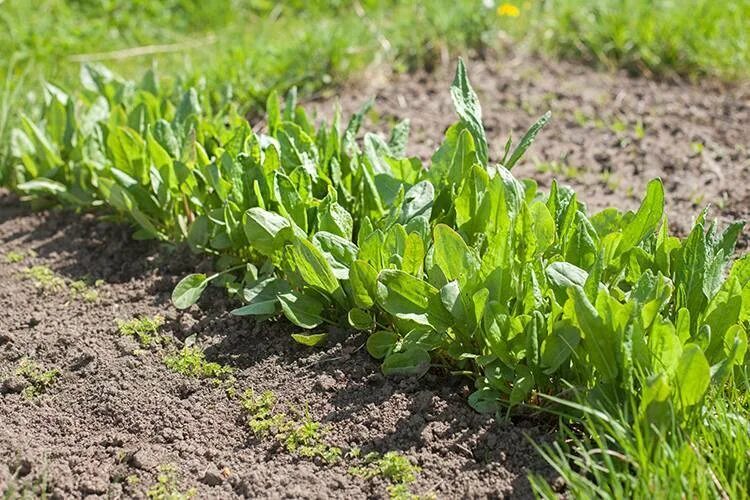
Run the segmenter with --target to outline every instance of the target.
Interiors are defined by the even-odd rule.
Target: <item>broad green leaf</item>
[[[441,270],[448,281],[457,280],[461,283],[465,283],[469,279],[473,277],[478,270],[480,263],[474,251],[470,249],[461,236],[445,224],[438,224],[434,230],[434,259],[436,264]]]
[[[370,335],[367,340],[366,347],[369,354],[376,359],[382,359],[392,350],[398,341],[398,337],[395,333],[388,331],[384,331],[380,330]]]
[[[252,246],[264,255],[271,256],[282,247],[276,237],[281,230],[290,227],[290,222],[282,216],[258,207],[253,207],[245,212],[243,227],[246,237]]]
[[[243,290],[242,295],[247,305],[231,310],[231,314],[239,316],[248,315],[270,315],[275,314],[279,303],[278,296],[291,291],[288,283],[280,278],[272,277],[258,281],[251,286]]]
[[[560,322],[555,326],[552,334],[543,341],[541,349],[541,365],[545,373],[551,374],[558,370],[562,364],[566,362],[575,351],[580,341],[580,330],[572,324]]]
[[[334,199],[331,199],[329,194],[318,209],[318,230],[332,233],[351,241],[353,230],[353,219],[350,213]]]
[[[421,236],[416,233],[410,233],[407,238],[403,254],[401,269],[409,274],[418,277],[422,276],[423,272],[425,254],[424,243]]]
[[[300,275],[307,284],[316,289],[337,299],[340,299],[341,289],[338,281],[329,263],[321,251],[314,245],[305,239],[295,237],[293,245],[293,251],[295,258],[295,264]]]
[[[412,347],[403,352],[393,352],[388,355],[382,365],[382,371],[385,376],[412,376],[421,377],[429,370],[431,358],[428,352],[423,349],[416,347]]]
[[[612,381],[617,377],[619,370],[617,360],[617,346],[618,338],[606,325],[596,308],[587,298],[582,288],[576,286],[569,289],[569,293],[574,300],[576,319],[583,333],[583,344],[592,362],[601,375],[604,381]],[[600,295],[607,292],[600,291]]]
[[[377,295],[377,272],[374,267],[362,260],[356,260],[352,265],[349,274],[349,278],[353,294],[353,299],[356,305],[363,309],[368,309],[372,306]]]
[[[209,282],[205,274],[190,274],[182,279],[176,286],[173,291],[171,297],[173,305],[178,309],[185,309],[196,303],[207,286]]]
[[[617,254],[622,254],[641,243],[642,240],[649,234],[653,233],[658,227],[664,215],[664,192],[662,182],[658,179],[654,179],[647,185],[647,192],[636,214],[625,227],[622,233],[622,238],[617,249]]]
[[[495,414],[500,408],[500,401],[502,394],[497,390],[490,387],[484,387],[469,395],[468,400],[470,406],[479,413],[488,414]]]
[[[413,321],[417,323],[439,329],[450,322],[450,316],[441,304],[439,292],[436,288],[424,281],[399,270],[386,269],[380,272],[378,276],[378,283],[377,296],[378,302],[385,311],[399,318]]]
[[[347,316],[349,325],[358,330],[370,330],[375,327],[375,321],[372,314],[362,309],[354,308],[349,311]]]
[[[410,123],[409,119],[404,119],[394,126],[391,132],[388,144],[391,156],[398,158],[405,156],[407,147],[410,129]]]
[[[685,345],[674,375],[676,386],[678,399],[684,409],[685,408],[699,403],[702,399],[710,383],[710,366],[699,346],[692,344]]]
[[[318,299],[309,293],[300,293],[291,292],[278,295],[279,302],[286,317],[293,323],[301,328],[312,329],[318,326],[324,321],[322,316],[325,305]]]

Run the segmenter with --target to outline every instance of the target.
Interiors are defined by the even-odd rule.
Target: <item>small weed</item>
[[[72,298],[80,298],[87,302],[96,302],[99,297],[98,291],[89,286],[87,282],[83,280],[77,280],[70,283],[69,287]]]
[[[626,123],[622,120],[618,118],[617,117],[610,125],[610,130],[615,133],[618,134],[624,133],[627,129],[628,128]]]
[[[231,367],[224,366],[215,362],[210,362],[206,360],[204,351],[197,347],[192,346],[181,349],[178,353],[166,357],[164,360],[165,365],[172,370],[189,377],[207,379],[224,380],[231,376],[233,371]]]
[[[608,171],[600,173],[600,177],[602,181],[610,191],[615,192],[619,189],[621,181],[617,176]]]
[[[13,250],[6,253],[4,257],[7,263],[18,263],[22,262],[25,258],[25,253]]]
[[[393,483],[407,484],[413,482],[421,469],[411,463],[407,457],[398,452],[392,451],[381,455],[375,452],[370,453],[364,457],[364,465],[350,468],[349,472],[354,475],[366,479],[370,479],[376,477],[381,477]]]
[[[565,177],[569,179],[574,179],[579,177],[582,171],[579,167],[567,164],[563,162],[555,161],[550,162],[544,162],[537,165],[536,170],[541,173],[550,173],[556,175]]]
[[[131,474],[126,477],[125,481],[128,485],[132,486],[136,485],[140,483],[140,478],[135,474]]]
[[[636,138],[640,140],[644,138],[646,134],[645,126],[644,125],[642,121],[639,118],[634,127],[634,134]]]
[[[178,481],[177,474],[173,466],[167,465],[161,467],[156,483],[149,488],[146,493],[147,498],[154,500],[187,500],[195,497],[197,493],[194,487],[185,492],[180,491]]]
[[[307,412],[301,419],[294,419],[284,413],[275,411],[275,395],[270,391],[263,392],[260,396],[256,396],[252,389],[248,389],[241,397],[241,405],[248,414],[248,424],[254,434],[258,437],[266,436],[272,434],[277,441],[284,445],[288,452],[307,458],[319,458],[327,463],[335,463],[341,459],[342,452],[340,448],[329,445],[324,440],[322,435],[324,431],[320,422],[314,421]]]
[[[420,498],[409,492],[408,485],[415,481],[417,474],[422,470],[417,466],[413,465],[409,459],[399,452],[392,451],[381,455],[375,452],[370,453],[363,458],[363,465],[349,468],[349,473],[364,479],[371,479],[375,477],[380,477],[390,483],[387,489],[390,498],[401,500]]]
[[[393,500],[419,500],[423,498],[410,492],[406,484],[398,483],[400,484],[392,484],[387,486],[386,490],[390,499]]]
[[[703,143],[701,142],[695,141],[697,142],[691,142],[690,147],[691,151],[695,156],[700,155],[703,151],[705,147]]]
[[[22,394],[26,398],[31,399],[44,393],[52,386],[61,373],[56,369],[46,370],[28,358],[24,358],[16,371],[16,375],[24,378],[30,385],[23,389]]]
[[[589,123],[590,119],[585,113],[580,110],[576,109],[573,114],[575,122],[581,127],[585,127]]]
[[[26,278],[32,280],[37,288],[45,292],[58,292],[68,290],[72,298],[79,299],[89,302],[96,302],[99,297],[98,291],[91,287],[87,279],[81,279],[73,281],[68,284],[64,278],[58,275],[48,267],[43,265],[24,268],[23,273]],[[94,287],[99,287],[104,283],[103,280],[98,280],[94,283]]]
[[[120,320],[116,320],[118,329],[121,335],[135,338],[141,346],[147,348],[157,344],[162,345],[168,343],[169,338],[159,334],[159,329],[164,323],[164,318],[158,315],[152,317],[140,316],[127,321]]]
[[[66,286],[65,280],[61,277],[55,274],[49,267],[42,265],[36,265],[38,266],[27,267],[23,272],[27,279],[32,280],[37,288],[44,291],[54,292],[64,290]]]

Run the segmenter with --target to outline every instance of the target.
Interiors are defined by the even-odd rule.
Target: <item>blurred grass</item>
[[[524,30],[533,33],[533,41],[542,50],[562,57],[582,60],[611,68],[623,68],[638,74],[665,76],[680,76],[696,78],[708,75],[727,80],[745,79],[750,75],[750,0],[548,0],[526,3]]]
[[[157,63],[161,74],[185,79],[204,80],[213,88],[231,87],[236,98],[261,103],[271,89],[299,85],[311,91],[335,81],[341,81],[375,62],[388,62],[402,69],[430,66],[447,50],[480,47],[494,20],[486,16],[480,0],[454,2],[443,0],[421,3],[366,0],[359,1],[327,0],[272,2],[260,0],[44,0],[34,3],[23,0],[0,0],[0,31],[0,60],[9,61],[0,72],[31,70],[31,79],[46,79],[66,88],[76,87],[81,62],[101,61],[126,78],[137,78],[152,64]]]
[[[282,93],[296,85],[303,96],[343,82],[372,68],[389,66],[401,71],[432,67],[455,56],[456,52],[483,53],[519,43],[529,50],[650,75],[713,76],[728,80],[747,78],[750,73],[750,0],[533,0],[432,0],[424,3],[401,0],[289,0],[282,2],[263,0],[0,0],[0,157],[7,146],[7,135],[20,109],[33,116],[42,81],[50,81],[70,92],[78,89],[81,64],[98,61],[127,79],[137,79],[154,64],[162,78],[202,88],[216,100],[237,102],[242,112],[260,109],[272,89]]]

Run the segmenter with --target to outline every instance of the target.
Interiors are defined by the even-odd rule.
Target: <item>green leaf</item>
[[[394,348],[398,340],[398,336],[394,333],[389,331],[382,331],[382,330],[374,333],[369,336],[366,343],[366,347],[369,354],[376,359],[382,359]]]
[[[488,159],[488,149],[486,136],[482,121],[481,108],[477,97],[469,82],[465,65],[463,59],[459,59],[455,76],[450,91],[456,112],[471,133],[476,144],[478,159],[481,164],[486,164]]]
[[[458,280],[462,284],[475,275],[479,268],[479,260],[474,251],[468,247],[461,236],[447,225],[443,224],[437,224],[434,230],[434,259],[435,263],[441,270],[448,281]]]
[[[41,193],[53,195],[58,195],[67,192],[67,187],[62,183],[41,177],[17,185],[16,188],[20,191],[26,193]]]
[[[382,365],[382,371],[385,376],[412,376],[421,377],[429,370],[431,359],[429,353],[422,348],[412,347],[403,352],[393,353],[388,355]]]
[[[349,278],[353,294],[353,299],[356,305],[363,309],[367,309],[373,306],[377,293],[377,272],[374,267],[362,260],[356,260],[352,265],[349,274]]]
[[[677,366],[674,377],[677,387],[677,395],[682,407],[685,408],[699,403],[705,394],[710,382],[710,366],[699,346],[692,344],[685,345]]]
[[[660,179],[655,179],[649,182],[646,195],[643,200],[640,207],[635,215],[623,230],[621,239],[617,249],[617,254],[621,255],[639,244],[649,234],[653,233],[658,227],[664,215],[664,192],[662,183]]]
[[[595,307],[589,301],[581,287],[575,286],[570,289],[570,293],[574,301],[576,318],[584,335],[583,344],[592,362],[600,374],[603,380],[608,381],[614,380],[619,372],[616,352],[618,339],[605,323]],[[607,293],[601,290],[600,295]]]
[[[558,370],[562,364],[566,362],[575,351],[580,341],[580,330],[576,327],[568,322],[561,322],[555,325],[555,326],[552,334],[543,341],[541,349],[541,365],[546,374],[551,374]]]
[[[253,207],[245,212],[243,228],[246,236],[251,245],[261,253],[268,256],[272,255],[282,247],[276,237],[282,230],[291,226],[289,221],[282,216],[258,207]]]
[[[328,335],[326,332],[321,334],[291,334],[291,336],[294,340],[300,344],[310,347],[315,347],[323,344],[327,341]]]
[[[334,199],[331,199],[329,194],[323,201],[318,211],[318,230],[330,232],[351,241],[353,229],[353,219],[350,213]]]
[[[438,290],[428,283],[399,270],[386,269],[380,272],[378,276],[378,285],[377,296],[378,302],[385,311],[399,318],[411,321],[438,329],[450,323],[450,316],[440,302],[440,295]]]
[[[298,271],[303,280],[312,287],[322,292],[335,298],[339,298],[341,291],[339,283],[329,263],[321,251],[314,245],[305,239],[295,237],[293,245],[294,260]]]
[[[350,326],[358,330],[370,330],[375,327],[375,321],[371,313],[359,308],[354,308],[349,311],[347,316]]]
[[[278,296],[291,291],[289,284],[285,281],[276,277],[271,277],[259,281],[248,288],[244,289],[242,295],[247,304],[231,311],[231,314],[239,316],[250,315],[270,315],[275,314],[279,303]]]
[[[391,132],[388,144],[391,156],[397,157],[397,158],[405,156],[410,130],[410,123],[409,119],[404,119],[394,126]]]
[[[519,143],[514,149],[510,157],[504,165],[508,170],[512,169],[526,151],[531,145],[540,131],[549,121],[551,117],[551,112],[547,111],[544,115],[537,120],[527,131]]]
[[[312,329],[318,326],[324,321],[322,315],[325,305],[315,297],[309,293],[302,293],[291,292],[280,294],[278,298],[285,316],[293,323],[301,328]]]
[[[500,401],[502,394],[497,390],[490,387],[484,387],[470,394],[468,398],[469,405],[476,411],[483,414],[495,414],[500,408]]]
[[[182,279],[173,290],[171,298],[173,305],[178,309],[185,309],[196,303],[207,286],[209,282],[205,274],[190,274]]]

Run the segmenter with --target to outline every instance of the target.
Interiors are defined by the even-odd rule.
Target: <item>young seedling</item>
[[[55,292],[64,290],[66,286],[65,280],[61,277],[55,274],[49,267],[42,265],[37,265],[24,269],[23,273],[27,279],[32,280],[37,288],[45,292]]]
[[[99,299],[99,295],[98,291],[91,287],[89,285],[85,280],[77,280],[70,283],[69,287],[72,298],[80,298],[87,302],[95,302]],[[96,283],[94,286],[98,286]]]
[[[25,379],[29,385],[22,390],[22,395],[28,399],[32,399],[46,392],[55,382],[61,373],[56,369],[45,370],[34,361],[24,358],[16,371],[16,375]]]
[[[233,368],[214,362],[206,361],[205,354],[200,348],[193,346],[187,346],[176,353],[165,357],[164,362],[167,367],[176,372],[192,378],[207,379],[211,379],[220,381],[228,379],[233,374]]]
[[[19,251],[11,250],[5,254],[4,258],[7,263],[18,263],[22,262],[25,258],[25,254]]]
[[[159,334],[159,329],[164,323],[164,317],[157,315],[152,317],[144,316],[139,316],[127,321],[116,319],[118,329],[121,335],[131,337],[137,340],[141,347],[148,348],[157,345],[162,345],[169,342],[169,338]]]
[[[154,500],[186,500],[194,498],[197,494],[196,489],[192,488],[184,492],[179,489],[179,482],[175,468],[171,465],[165,465],[160,467],[159,473],[157,477],[157,482],[150,487],[146,493],[147,498]]]
[[[416,476],[422,470],[417,466],[413,465],[407,457],[397,451],[390,451],[381,456],[377,451],[370,453],[364,457],[362,465],[349,468],[349,473],[364,479],[379,477],[390,483],[387,489],[390,498],[402,500],[407,499],[414,499],[419,498],[408,491],[408,486],[416,480]]]
[[[86,279],[75,280],[69,283],[66,282],[65,278],[61,277],[48,267],[43,265],[36,265],[23,270],[24,276],[34,282],[35,286],[43,292],[60,292],[67,289],[73,299],[80,299],[89,302],[96,302],[100,296],[96,289],[104,283],[103,280],[97,280],[92,287]]]
[[[341,459],[342,452],[340,448],[327,444],[323,438],[324,430],[321,423],[312,419],[308,412],[297,418],[291,417],[284,413],[275,410],[276,399],[274,394],[270,391],[263,392],[260,396],[256,396],[252,389],[248,389],[242,394],[240,402],[242,407],[248,414],[248,424],[255,436],[259,438],[271,435],[291,453],[306,458],[318,458],[327,463],[335,463]]]

